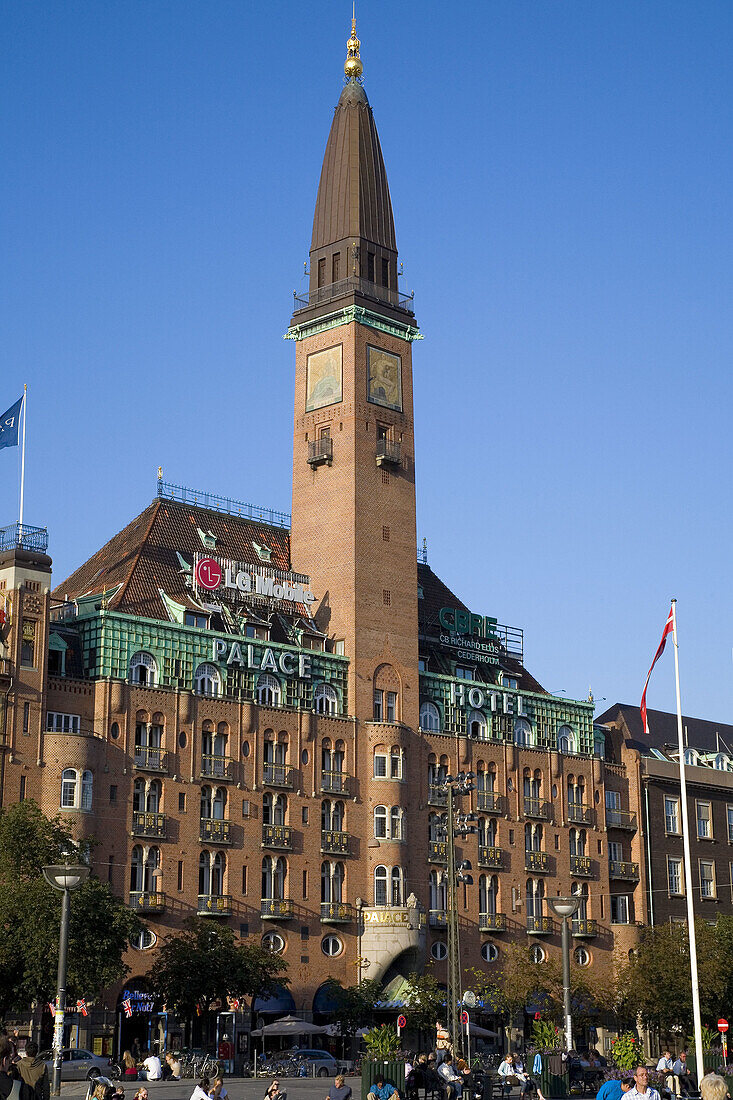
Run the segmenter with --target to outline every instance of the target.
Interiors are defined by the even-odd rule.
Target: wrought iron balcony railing
[[[498,913],[481,913],[479,916],[479,932],[503,932],[506,928],[506,918],[504,914]]]
[[[609,873],[611,878],[615,879],[635,882],[639,880],[639,867],[638,863],[626,861],[609,860]]]
[[[502,869],[503,863],[503,850],[499,847],[479,844],[478,851],[478,865],[485,868],[498,870]]]
[[[292,827],[281,824],[263,824],[262,829],[262,846],[265,847],[286,850],[292,850]]]
[[[48,529],[30,526],[26,524],[16,523],[0,529],[0,552],[17,549],[23,549],[45,554],[48,547]]]
[[[315,440],[311,440],[308,444],[308,464],[314,468],[323,464],[331,465],[333,457],[333,441],[329,436]]]
[[[593,873],[592,862],[589,856],[570,855],[570,864],[571,874],[577,877],[592,877]]]
[[[593,808],[581,803],[574,802],[568,804],[568,818],[571,823],[592,825],[594,821],[595,813]]]
[[[429,926],[432,928],[447,928],[447,910],[430,909],[429,914]]]
[[[233,909],[233,900],[231,895],[215,894],[202,894],[198,896],[198,906],[197,911],[199,916],[219,916],[226,917],[231,916]]]
[[[525,851],[525,870],[534,872],[547,873],[549,870],[549,861],[547,852],[537,851]]]
[[[166,837],[166,823],[165,814],[154,812],[133,811],[132,822],[132,832],[133,836],[161,839]]]
[[[336,830],[322,830],[321,835],[321,851],[327,854],[350,855],[350,836],[347,832]]]
[[[321,791],[325,793],[349,795],[350,791],[350,781],[351,777],[345,773],[338,771],[336,772],[324,771],[321,774]]]
[[[263,781],[265,785],[293,789],[293,770],[289,765],[270,762],[265,762],[263,766]]]
[[[320,918],[322,923],[347,923],[353,920],[354,913],[352,905],[347,902],[333,901],[321,903],[321,916]]]
[[[494,791],[479,790],[477,793],[477,807],[479,811],[494,813],[502,813],[502,796]]]
[[[552,918],[545,916],[527,916],[527,930],[528,934],[538,934],[545,935],[552,934],[554,929]]]
[[[262,919],[291,919],[293,916],[293,904],[291,899],[279,899],[263,898],[261,901],[261,915]]]
[[[378,466],[385,465],[399,465],[401,461],[401,443],[387,439],[379,439],[376,444],[376,462]]]
[[[222,754],[202,754],[201,761],[201,775],[205,778],[212,778],[226,780],[231,780],[234,765],[232,761],[226,756]]]
[[[429,783],[428,790],[428,806],[447,807],[447,790],[441,784]]]
[[[230,826],[230,822],[226,820],[206,818],[200,818],[199,836],[200,841],[208,843],[227,845],[231,844]]]
[[[134,750],[134,763],[135,767],[142,770],[161,772],[167,770],[167,751],[159,747],[135,745]]]
[[[166,901],[164,893],[153,891],[130,891],[129,896],[129,907],[141,912],[150,913],[160,912],[164,910]]]
[[[413,294],[406,294],[397,288],[386,287],[364,278],[353,276],[299,294],[294,291],[294,312],[317,305],[327,304],[354,292],[409,312],[413,312]]]
[[[581,918],[574,918],[572,921],[572,935],[577,937],[590,938],[594,937],[598,934],[597,921],[593,919]]]
[[[551,817],[551,804],[539,798],[525,796],[523,802],[524,816],[545,821],[549,821]]]
[[[623,829],[631,831],[636,831],[637,827],[637,820],[636,813],[618,809],[612,809],[606,808],[605,814],[607,827],[611,827]]]
[[[428,843],[428,862],[432,863],[445,864],[447,861],[447,841],[434,841],[430,840]]]

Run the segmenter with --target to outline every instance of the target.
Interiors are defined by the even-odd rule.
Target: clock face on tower
[[[306,413],[342,401],[342,346],[338,345],[309,355],[307,359],[306,384]]]
[[[367,348],[367,398],[369,402],[402,412],[401,358],[397,355],[370,345]]]

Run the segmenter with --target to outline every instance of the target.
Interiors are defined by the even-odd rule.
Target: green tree
[[[288,979],[283,976],[288,966],[284,960],[256,943],[237,943],[232,928],[220,926],[205,918],[192,917],[182,933],[167,936],[159,949],[151,975],[151,983],[154,990],[163,1000],[191,1019],[198,1005],[202,1007],[204,1020],[209,1021],[208,1008],[216,1001],[226,1002],[227,997],[262,996],[274,992],[277,986],[287,984]]]
[[[405,1012],[409,1029],[416,1030],[421,1033],[431,1032],[434,1041],[436,1021],[445,1015],[444,1003],[445,995],[434,976],[430,972],[420,975],[413,973],[409,976],[405,996],[406,1003]]]
[[[382,987],[381,981],[373,979],[364,979],[356,985],[344,987],[341,982],[330,977],[327,981],[327,994],[333,1005],[334,1022],[341,1038],[354,1038],[359,1029],[373,1024],[375,1004],[379,999]]]
[[[31,1002],[51,1000],[55,995],[60,923],[61,893],[52,889],[42,876],[42,866],[63,862],[65,857],[78,862],[89,849],[89,842],[79,847],[61,818],[48,819],[30,799],[14,805],[0,813],[0,1017],[12,1009],[26,1010]],[[67,995],[72,1000],[82,996],[89,998],[125,977],[128,969],[121,960],[131,935],[141,929],[139,919],[114,896],[109,886],[92,876],[72,894],[70,908]]]

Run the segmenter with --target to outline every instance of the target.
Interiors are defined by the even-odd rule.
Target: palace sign
[[[267,645],[263,648],[250,644],[243,645],[237,642],[231,642],[221,639],[212,639],[212,662],[225,662],[230,667],[236,666],[263,671],[280,672],[289,677],[296,676],[301,679],[311,679],[311,654],[287,652],[277,652]]]
[[[216,591],[236,598],[254,595],[308,606],[315,602],[316,597],[307,586],[307,579],[291,573],[260,573],[248,564],[196,554],[194,562],[194,586],[208,592]]]

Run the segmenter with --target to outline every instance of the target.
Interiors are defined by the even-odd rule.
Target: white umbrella
[[[256,1037],[281,1036],[294,1036],[310,1034],[327,1034],[327,1028],[302,1020],[290,1015],[281,1018],[250,1033]]]

